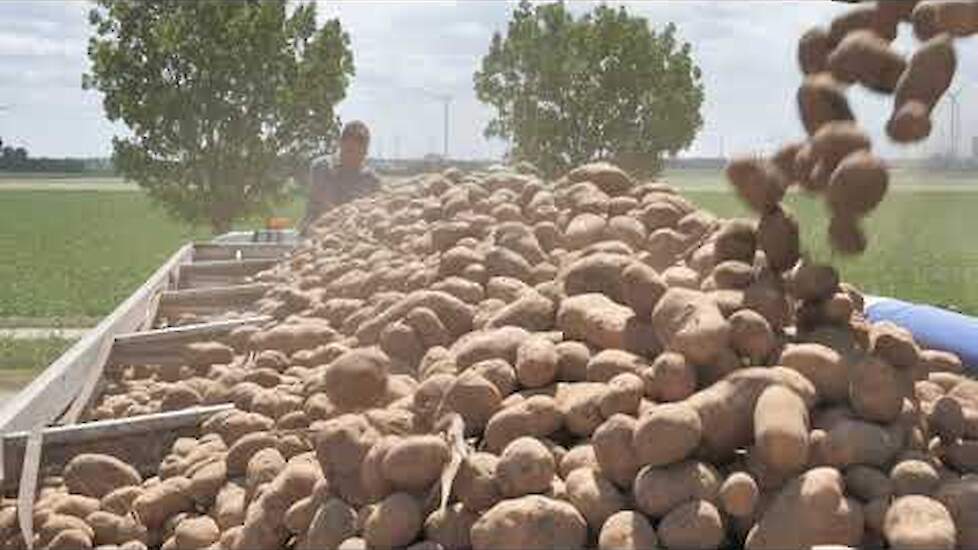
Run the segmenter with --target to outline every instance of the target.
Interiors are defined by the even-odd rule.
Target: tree
[[[497,32],[473,79],[478,98],[495,109],[495,115],[485,130],[485,136],[509,139],[512,159],[531,161],[551,177],[578,164],[596,160],[610,160],[635,173],[651,175],[660,171],[663,153],[674,154],[689,145],[702,125],[700,110],[704,96],[700,70],[692,58],[690,44],[678,42],[675,25],[670,23],[660,32],[655,32],[644,18],[629,15],[625,8],[616,9],[602,5],[576,19],[561,2],[535,6],[523,0],[513,12],[505,37]]]
[[[266,211],[269,205],[284,198],[288,177],[315,154],[329,150],[337,137],[339,123],[333,107],[343,98],[354,69],[348,37],[335,18],[317,29],[314,3],[287,7],[287,0],[250,0],[230,2],[188,2],[168,0],[99,0],[89,16],[94,32],[88,44],[92,71],[83,77],[83,88],[102,91],[104,110],[111,121],[121,120],[129,129],[129,136],[113,138],[114,159],[120,172],[143,187],[173,215],[191,223],[209,223],[215,232],[227,231],[233,220]]]

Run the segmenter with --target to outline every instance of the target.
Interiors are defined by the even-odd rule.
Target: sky
[[[456,158],[499,158],[507,144],[484,139],[483,130],[493,113],[475,98],[471,79],[495,32],[504,30],[514,5],[503,0],[425,1],[317,0],[320,21],[338,17],[351,38],[357,73],[338,111],[343,120],[362,119],[373,129],[373,156],[415,156],[442,152],[443,104],[436,96],[450,95],[449,155]],[[802,136],[794,99],[800,78],[795,57],[797,38],[812,25],[825,25],[847,5],[820,0],[658,1],[606,2],[626,5],[632,13],[645,17],[655,29],[674,21],[682,39],[691,42],[694,56],[704,75],[703,128],[683,156],[715,156],[768,151],[782,142]],[[32,156],[109,156],[112,136],[125,133],[125,127],[105,121],[98,92],[81,90],[81,74],[87,70],[88,3],[81,0],[3,0],[0,4],[0,107],[0,136],[8,143],[27,147]],[[854,88],[849,97],[855,110],[885,156],[919,156],[948,149],[948,110],[943,104],[935,111],[936,127],[930,140],[915,147],[899,147],[885,141],[882,130],[889,112],[889,99]],[[951,89],[960,91],[963,133],[959,149],[970,151],[971,135],[978,133],[978,98],[978,39],[959,42],[959,72]],[[903,28],[896,44],[901,51],[910,52],[914,44],[909,28]],[[593,9],[593,2],[574,0],[568,3],[576,14]]]

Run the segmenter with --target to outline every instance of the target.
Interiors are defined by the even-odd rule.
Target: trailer
[[[268,285],[252,282],[252,276],[275,265],[290,253],[297,239],[293,230],[229,233],[209,242],[185,243],[131,295],[0,409],[0,484],[5,494],[16,491],[22,503],[31,502],[39,477],[59,471],[73,456],[84,452],[107,453],[121,457],[145,472],[153,471],[177,437],[195,434],[202,420],[233,405],[219,404],[116,419],[82,422],[83,413],[95,402],[111,370],[127,364],[170,364],[181,360],[176,350],[186,343],[216,338],[240,326],[263,324],[271,318],[252,313],[252,306],[268,289]],[[185,314],[195,314],[204,320],[188,324],[174,324],[174,320]]]

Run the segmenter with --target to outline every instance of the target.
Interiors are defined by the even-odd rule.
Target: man
[[[312,160],[310,169],[309,194],[305,216],[299,226],[299,234],[306,235],[314,222],[328,209],[373,192],[379,189],[379,178],[369,169],[364,166],[369,144],[370,136],[367,126],[362,121],[352,121],[344,126],[340,139],[338,164],[334,166],[327,155]]]

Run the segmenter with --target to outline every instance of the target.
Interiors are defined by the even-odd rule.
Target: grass
[[[11,317],[47,318],[53,324],[69,325],[61,318],[72,317],[100,318],[109,312],[135,289],[184,242],[193,239],[210,239],[208,229],[188,227],[170,219],[141,192],[35,190],[0,190],[0,293],[0,318]],[[296,219],[299,205],[291,205],[276,214]],[[246,223],[241,227],[254,227]]]
[[[0,371],[13,370],[28,372],[38,371],[52,362],[73,344],[73,340],[58,338],[30,339],[19,339],[0,337]]]

